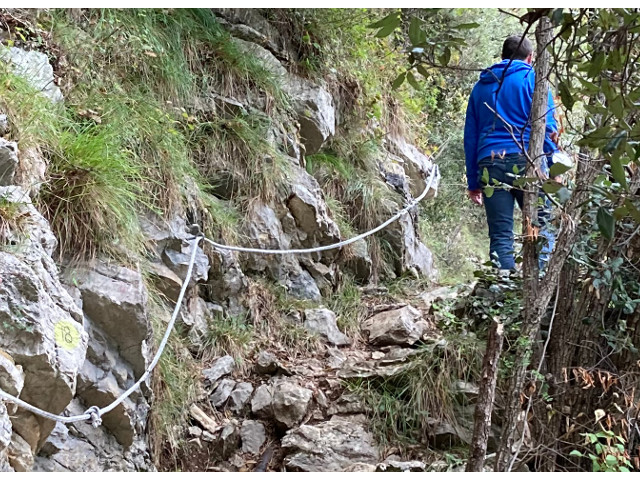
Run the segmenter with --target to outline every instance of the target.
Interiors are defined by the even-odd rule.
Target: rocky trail
[[[441,288],[416,295],[415,306],[405,303],[386,303],[391,299],[383,290],[366,294],[363,299],[367,313],[360,334],[351,339],[341,333],[336,325],[336,316],[328,309],[309,309],[302,312],[305,327],[319,334],[322,340],[318,348],[307,356],[290,357],[286,349],[273,345],[271,349],[261,351],[252,359],[245,359],[246,365],[239,367],[230,355],[215,359],[201,374],[202,388],[198,403],[191,407],[188,431],[189,456],[178,460],[180,468],[187,470],[248,471],[265,468],[292,471],[337,471],[424,470],[428,467],[419,460],[401,461],[399,456],[387,453],[378,443],[370,427],[369,408],[361,397],[345,388],[343,381],[353,379],[381,379],[400,374],[408,367],[415,355],[425,350],[442,348],[445,342],[434,325],[431,303],[454,293],[454,289]],[[460,436],[469,441],[471,433],[443,423],[433,430],[433,443],[441,446],[461,441]],[[473,386],[462,385],[473,396]]]

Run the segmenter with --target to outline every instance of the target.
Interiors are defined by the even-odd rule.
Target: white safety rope
[[[383,229],[400,218],[402,216],[406,214],[420,202],[427,194],[439,169],[435,164],[424,190],[420,195],[404,208],[395,215],[377,227],[364,233],[350,239],[324,246],[301,249],[288,249],[284,250],[252,248],[226,245],[215,242],[205,237],[204,240],[216,248],[225,250],[250,253],[278,255],[291,254],[302,254],[319,252],[343,247],[356,242],[369,236]]]
[[[365,238],[381,230],[407,213],[419,203],[427,194],[438,172],[438,168],[435,164],[424,190],[418,197],[392,217],[377,227],[353,238],[332,244],[318,247],[301,249],[275,250],[230,246],[217,243],[199,234],[193,239],[191,255],[186,276],[171,318],[167,326],[164,336],[152,361],[138,381],[130,387],[111,403],[105,407],[91,406],[82,415],[66,416],[53,414],[32,405],[0,389],[0,398],[16,405],[41,417],[54,421],[64,423],[72,423],[82,421],[88,421],[95,427],[100,426],[102,416],[110,412],[132,394],[149,376],[157,364],[166,346],[176,320],[188,285],[191,278],[199,241],[204,240],[219,249],[251,253],[268,254],[301,254],[319,252],[343,247]]]

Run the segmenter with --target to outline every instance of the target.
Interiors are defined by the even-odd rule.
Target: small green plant
[[[21,232],[21,226],[24,213],[20,203],[12,201],[4,196],[0,196],[0,239],[3,244],[11,239],[8,238],[13,234]]]
[[[203,343],[202,352],[208,356],[216,357],[224,355],[231,355],[240,364],[241,364],[253,337],[254,330],[253,326],[245,315],[237,316],[232,316],[218,315],[208,321],[208,333]]]
[[[593,472],[630,472],[632,466],[626,448],[626,443],[623,437],[610,430],[603,430],[596,433],[584,433],[580,435],[585,436],[585,446],[589,448],[584,452],[577,450],[570,451],[570,455],[582,458],[587,458],[591,460]]]
[[[352,338],[357,335],[360,329],[360,325],[367,315],[367,307],[362,301],[360,290],[351,277],[345,275],[341,281],[340,285],[335,293],[331,298],[329,304],[329,309],[333,311],[337,316],[337,324],[340,330]]]
[[[292,354],[297,354],[308,355],[312,352],[317,352],[322,342],[319,336],[309,331],[302,326],[294,323],[285,321],[279,330],[277,336],[277,342]]]

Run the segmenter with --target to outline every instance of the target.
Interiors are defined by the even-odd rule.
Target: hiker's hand
[[[557,147],[559,144],[559,133],[557,132],[552,132],[549,136],[549,137],[556,145]]]
[[[552,180],[560,184],[563,184],[563,180],[562,176],[556,176],[552,178]]]
[[[482,189],[478,189],[476,190],[469,190],[467,191],[468,195],[472,202],[478,205],[482,205],[483,203]]]

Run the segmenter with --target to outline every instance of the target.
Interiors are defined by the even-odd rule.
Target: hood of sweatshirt
[[[532,66],[521,60],[514,60],[510,62],[509,58],[497,63],[481,72],[479,81],[484,84],[493,83],[498,83],[505,77],[520,72],[528,72],[533,70]]]

